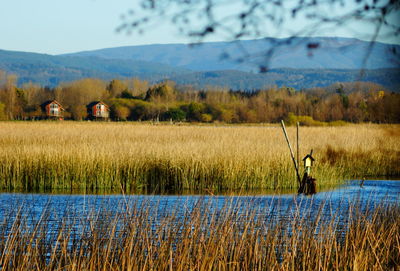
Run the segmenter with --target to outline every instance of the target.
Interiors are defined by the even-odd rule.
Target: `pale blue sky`
[[[178,34],[177,30],[167,24],[151,29],[140,35],[134,32],[128,35],[114,31],[122,23],[121,16],[135,5],[136,0],[0,0],[0,49],[43,53],[52,54],[57,54],[112,47],[159,43],[187,43],[191,41]],[[342,29],[330,30],[314,34],[322,36],[333,36],[354,37],[354,32],[348,29],[355,29],[359,32],[369,34],[372,30],[372,26],[355,24]],[[400,44],[399,38],[387,37],[380,41]],[[291,33],[275,33],[283,37]],[[299,21],[294,25],[298,26],[303,23]],[[224,39],[215,37],[214,41]],[[357,38],[364,38],[358,34]],[[399,23],[398,17],[395,23]]]

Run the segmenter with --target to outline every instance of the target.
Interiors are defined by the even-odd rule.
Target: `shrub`
[[[201,121],[204,122],[211,122],[213,118],[211,114],[201,114]]]
[[[6,114],[5,113],[5,105],[1,103],[0,104],[0,120],[6,120],[7,118]]]
[[[305,126],[326,126],[327,124],[327,123],[319,121],[314,120],[312,117],[308,116],[297,116],[291,112],[290,112],[287,117],[286,120],[287,125],[296,125],[296,124],[298,121],[300,125]]]
[[[171,108],[166,112],[164,114],[164,119],[168,120],[171,119],[174,121],[182,121],[186,119],[186,114],[182,109],[178,108]]]

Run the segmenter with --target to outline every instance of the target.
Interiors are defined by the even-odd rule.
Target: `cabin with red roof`
[[[42,110],[44,111],[46,118],[50,119],[54,119],[63,120],[63,115],[64,109],[61,105],[60,103],[55,100],[51,100],[42,104]]]
[[[104,119],[104,120],[109,118],[109,113],[110,109],[109,108],[104,102],[99,101],[95,101],[87,105],[88,117],[88,118],[93,119]]]

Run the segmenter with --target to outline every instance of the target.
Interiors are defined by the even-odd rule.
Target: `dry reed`
[[[136,190],[159,191],[172,190],[179,191],[185,189],[193,190],[254,189],[280,189],[293,188],[297,186],[288,150],[280,128],[268,126],[249,127],[245,126],[184,126],[119,123],[57,122],[0,122],[0,189],[32,191],[37,190],[72,189],[111,189],[117,191],[132,191]],[[302,127],[300,131],[301,158],[312,149],[317,162],[311,174],[318,179],[318,186],[336,185],[345,179],[366,176],[383,176],[400,175],[400,135],[398,125],[351,125],[342,127]],[[295,132],[293,127],[289,127],[288,131],[293,144]]]
[[[156,211],[159,206],[152,205],[148,202],[130,202],[124,211],[114,212],[100,208],[80,217],[73,214],[56,221],[49,219],[52,210],[44,209],[40,217],[32,220],[22,206],[18,211],[9,210],[9,216],[4,217],[0,227],[0,270],[7,270],[397,270],[400,266],[400,204],[381,204],[373,210],[364,207],[360,204],[350,204],[345,208],[332,209],[330,218],[326,219],[323,210],[328,204],[319,209],[303,209],[296,204],[288,206],[285,213],[278,217],[274,217],[275,212],[267,212],[272,206],[256,211],[252,203],[242,204],[231,202],[220,208],[216,208],[210,201],[200,199],[192,208],[182,210],[182,206],[177,206],[164,216]]]

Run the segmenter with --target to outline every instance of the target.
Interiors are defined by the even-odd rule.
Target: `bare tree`
[[[363,37],[371,42],[365,56],[364,66],[373,48],[375,42],[378,38],[399,37],[400,31],[399,18],[400,2],[395,0],[294,0],[290,1],[276,0],[141,0],[138,7],[128,12],[123,18],[123,22],[117,30],[129,33],[133,31],[143,32],[159,24],[171,23],[178,29],[180,33],[190,38],[193,44],[201,43],[211,37],[232,41],[240,39],[265,39],[270,45],[263,51],[255,53],[249,51],[238,42],[236,44],[242,51],[241,57],[234,60],[241,62],[250,62],[257,58],[260,72],[266,72],[271,58],[278,48],[289,44],[298,43],[305,46],[310,54],[322,45],[314,42],[307,42],[304,37],[308,37],[322,32],[327,33],[339,27],[349,27],[352,23],[367,24],[373,29]],[[281,33],[287,33],[288,39],[268,39]],[[396,62],[399,54],[393,46],[392,54],[396,56]],[[229,54],[225,54],[221,57],[229,58]]]
[[[7,74],[6,72],[0,70],[0,102],[3,102],[5,106],[5,112],[7,116],[8,119],[13,120],[14,118],[15,113],[14,111],[17,98],[16,87],[16,83],[17,79],[16,75],[11,74]]]

